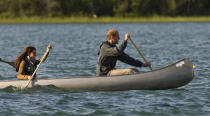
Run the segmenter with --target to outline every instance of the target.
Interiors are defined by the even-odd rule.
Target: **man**
[[[115,46],[117,45],[120,39],[119,34],[117,30],[112,29],[107,32],[107,41],[103,42],[100,47],[100,49],[98,53],[98,62],[96,71],[96,75],[99,76],[110,76],[117,75],[134,74],[138,72],[138,70],[136,69],[115,69],[115,66],[117,62],[117,60],[119,60],[127,64],[138,67],[146,67],[150,66],[150,64],[149,62],[145,63],[142,63],[142,62],[131,57],[124,53],[124,51],[127,45],[127,41],[130,37],[131,36],[127,33],[125,34],[125,38],[119,46],[120,47]]]

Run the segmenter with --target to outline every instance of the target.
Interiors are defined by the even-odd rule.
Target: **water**
[[[210,64],[209,60],[210,56],[210,23],[142,23],[138,24],[0,24],[0,52],[1,58],[11,61],[22,51],[24,47],[31,45],[37,47],[37,57],[41,57],[49,43],[54,46],[46,62],[42,64],[38,72],[38,78],[61,78],[66,77],[89,76],[95,75],[95,70],[97,58],[97,54],[100,43],[106,39],[106,33],[109,29],[114,28],[119,30],[122,41],[126,32],[130,32],[133,39],[143,52],[146,58],[151,62],[154,69],[162,67],[168,64],[186,57],[190,58],[193,64],[197,66],[195,70],[195,77],[191,83],[183,87],[177,89],[157,91],[142,91],[136,90],[128,91],[106,92],[77,92],[60,89],[53,86],[43,87],[37,87],[21,91],[11,87],[0,90],[0,116],[17,115],[15,116],[32,115],[54,116],[61,115],[67,116],[74,115],[95,115],[134,116],[138,115],[147,116],[149,115],[172,116],[188,115],[193,116],[203,116],[210,115],[210,82],[209,78],[210,72]],[[16,80],[16,72],[12,67],[6,64],[0,63],[0,80]],[[130,42],[125,52],[134,57],[142,60]],[[118,61],[117,68],[129,68],[132,67]],[[138,70],[149,70],[147,67]]]

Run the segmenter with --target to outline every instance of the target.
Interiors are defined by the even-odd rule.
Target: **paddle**
[[[28,81],[27,85],[24,87],[27,88],[33,79],[41,64],[47,56],[47,55],[51,49],[48,49],[48,47],[44,54],[40,60],[40,62],[37,66],[35,70],[32,75],[32,79]]]
[[[143,59],[146,64],[147,62],[147,61],[144,56],[142,52],[141,52],[139,48],[138,50],[138,48],[134,42],[130,37],[129,39],[138,52]],[[152,67],[150,65],[149,67],[152,72]]]
[[[1,58],[0,57],[0,61],[4,63],[8,64],[15,68],[14,62],[10,62],[6,61]]]

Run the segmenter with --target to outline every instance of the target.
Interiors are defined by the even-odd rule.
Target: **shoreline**
[[[101,17],[97,18],[85,17],[66,17],[62,18],[56,17],[55,18],[49,17],[34,17],[26,18],[28,17],[18,18],[0,18],[0,24],[25,24],[48,23],[56,24],[57,23],[161,23],[180,22],[210,22],[210,16],[205,16],[207,17],[124,17],[126,18],[120,17]]]

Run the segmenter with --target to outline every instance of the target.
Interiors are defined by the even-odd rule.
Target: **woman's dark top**
[[[22,60],[19,66],[17,78],[20,80],[27,80],[29,75],[30,76],[31,76],[35,70],[40,61],[38,60],[32,61],[27,58],[23,59],[25,60]]]

